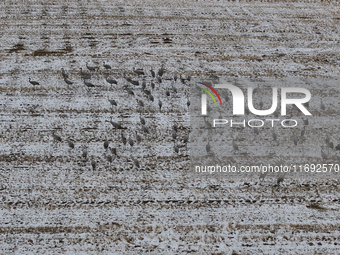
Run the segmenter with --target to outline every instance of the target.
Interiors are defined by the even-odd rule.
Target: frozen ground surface
[[[190,143],[187,151],[182,140],[189,133],[190,115],[186,104],[189,96],[189,82],[177,80],[172,88],[171,81],[175,72],[185,78],[189,75],[198,79],[214,73],[226,77],[273,77],[338,78],[340,70],[339,5],[336,1],[257,2],[197,1],[104,1],[3,1],[0,7],[1,24],[0,63],[0,112],[1,138],[0,155],[0,207],[0,251],[4,254],[135,254],[139,253],[162,254],[196,253],[205,254],[337,254],[340,249],[339,179],[287,179],[280,188],[274,185],[276,179],[269,177],[262,185],[256,177],[233,180],[214,178],[188,178]],[[339,103],[336,99],[338,90],[334,90],[331,101],[324,100],[327,121],[333,121],[331,129],[318,125],[319,130],[325,128],[335,144],[339,144]],[[142,83],[142,78],[133,74],[133,67],[146,70],[146,89],[152,91],[154,102],[147,99],[140,86],[128,85],[121,73]],[[87,90],[80,77],[80,67],[86,70],[85,62],[101,68],[93,73],[91,82],[97,86]],[[121,142],[121,133],[135,140],[136,131],[144,140],[131,148]],[[118,152],[111,165],[106,159],[111,153],[102,147],[106,137]],[[158,70],[163,63],[165,71],[161,85],[151,77],[149,69]],[[178,125],[177,142],[179,153],[173,152],[172,127],[175,121]],[[62,78],[60,68],[64,68],[73,84],[68,87]],[[104,78],[107,73],[119,82],[111,88]],[[150,134],[143,133],[139,115],[144,116]],[[113,121],[120,122],[124,129],[116,131],[109,122],[111,116]],[[62,142],[54,142],[52,130],[62,138]],[[113,68],[107,72],[102,65],[104,60]],[[106,97],[117,100],[117,106],[112,107]],[[139,160],[140,168],[135,167],[130,155]],[[124,85],[133,89],[135,96],[128,95]],[[332,160],[339,161],[339,154],[331,151]],[[34,88],[28,81],[29,77],[40,84]],[[70,151],[67,142],[70,138],[76,147]],[[86,146],[88,153],[86,161],[82,156],[82,151]],[[92,171],[91,160],[98,162],[96,169]],[[320,150],[311,155],[320,160]],[[144,107],[139,106],[136,99],[144,101]],[[285,141],[292,138],[283,136],[278,140]],[[163,105],[158,107],[159,99]]]

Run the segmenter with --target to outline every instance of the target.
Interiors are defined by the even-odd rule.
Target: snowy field
[[[300,155],[303,151],[302,146],[313,147],[312,135],[320,145],[327,138],[335,145],[340,144],[339,125],[339,89],[336,82],[340,72],[340,27],[339,4],[335,1],[138,1],[51,1],[5,0],[0,7],[1,26],[0,61],[0,198],[0,254],[307,254],[338,254],[340,249],[339,178],[286,178],[280,187],[276,185],[276,177],[270,176],[261,183],[257,176],[232,179],[214,177],[188,176],[190,161],[190,144],[183,141],[190,131],[189,90],[194,81],[215,75],[240,79],[296,77],[301,80],[316,79],[332,80],[333,87],[312,87],[318,99],[310,105],[318,121],[310,124],[303,139],[293,148],[292,133],[281,132],[278,139],[283,144]],[[272,149],[256,151],[247,159],[272,158],[277,146],[273,145]],[[312,162],[322,162],[320,147],[310,150],[308,157]],[[249,155],[242,150],[245,137],[235,137],[240,147],[235,162]],[[327,147],[328,159],[333,163],[339,163],[340,153]],[[92,75],[85,83],[92,83],[95,87],[87,87],[81,77],[81,70]],[[105,77],[114,78],[118,83],[110,86]],[[283,160],[292,160],[293,151],[284,155]],[[157,77],[158,69],[165,70],[160,81]],[[68,77],[69,85],[64,81],[62,67]],[[124,76],[138,82],[138,86],[128,82]],[[142,69],[145,75],[137,75],[135,69]],[[173,125],[177,126],[176,140],[173,136]],[[102,62],[111,65],[111,69],[105,69]],[[320,109],[320,98],[323,98],[324,109]],[[85,63],[97,70],[89,71]],[[109,142],[108,148],[104,149],[104,140]],[[31,85],[28,78],[40,84]],[[113,106],[108,99],[117,101]],[[153,78],[150,69],[157,73]],[[124,145],[122,135],[128,140]]]

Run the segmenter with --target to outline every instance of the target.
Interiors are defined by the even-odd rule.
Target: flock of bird
[[[126,71],[121,74],[124,79],[124,83],[123,87],[127,94],[133,96],[135,95],[134,89],[140,87],[147,101],[154,102],[155,100],[154,92],[156,85],[162,86],[163,76],[166,71],[163,65],[156,72],[151,69],[149,73],[142,69],[133,68],[128,75]],[[80,66],[80,76],[86,88],[88,89],[96,87],[91,81],[93,73],[97,71],[100,67],[90,66],[86,61],[86,67],[89,71],[85,71]],[[174,153],[179,154],[181,146],[187,148],[187,144],[189,140],[189,133],[184,136],[181,144],[176,143],[178,136],[178,125],[175,123],[172,127],[171,137],[174,143]],[[120,142],[125,146],[129,144],[131,149],[136,143],[140,144],[143,140],[142,135],[135,131],[134,135],[130,135],[127,139],[122,131],[120,138]],[[321,146],[321,157],[326,161],[329,157],[329,150],[336,150],[340,151],[340,143],[336,147],[327,133],[325,141],[325,146]],[[191,80],[191,76],[184,77],[176,73],[171,76],[172,82],[171,88],[166,88],[165,93],[167,99],[171,93],[177,93],[177,89],[173,84],[179,79],[183,85]],[[109,150],[110,154],[106,154],[107,161],[111,164],[117,155],[117,147],[110,147],[109,139],[103,142],[103,146],[106,152]],[[307,119],[303,119],[303,127],[300,133],[300,138],[296,133],[293,133],[292,141],[295,147],[298,146],[299,141],[304,139],[306,128],[309,124]],[[140,119],[140,128],[144,135],[150,134],[150,130],[146,123],[145,119],[141,114]],[[105,73],[105,80],[110,86],[111,91],[114,86],[118,85],[118,80]],[[75,84],[70,79],[69,74],[61,67],[61,74],[64,81],[68,86]],[[115,130],[121,130],[125,129],[122,124],[114,121],[112,120],[107,120]],[[130,157],[132,161],[137,168],[141,167],[140,161],[131,155]],[[239,151],[239,146],[233,137],[232,142],[233,152]],[[82,157],[87,161],[88,153],[86,146],[82,147]],[[113,108],[118,106],[117,100],[111,99],[107,96],[108,101]],[[56,142],[62,142],[62,138],[53,131],[52,136]],[[97,163],[93,156],[91,156],[91,165],[94,171],[97,167]],[[275,140],[278,144],[278,136],[273,128],[271,135],[274,142]],[[103,67],[107,72],[113,68],[108,64],[103,61]],[[140,107],[145,107],[145,102],[139,98],[135,98]],[[75,148],[74,142],[68,139],[68,145],[71,150]],[[206,152],[211,154],[211,147],[209,141],[206,145]],[[40,85],[40,83],[32,80],[29,76],[29,82],[34,86]],[[150,89],[147,88],[146,77],[151,78]],[[159,110],[161,110],[163,105],[161,98],[159,98],[158,103]],[[278,185],[284,180],[284,176],[279,176],[277,180]],[[321,110],[325,110],[325,106],[321,99]],[[266,174],[260,174],[260,180],[264,180]],[[259,131],[256,127],[253,132],[258,135]],[[188,98],[187,103],[187,107],[191,106]],[[257,88],[255,88],[254,93],[257,93]],[[209,122],[205,120],[206,124],[210,124]],[[134,78],[131,78],[133,74]],[[215,76],[217,80],[219,78]]]
[[[185,77],[176,73],[170,76],[171,77],[171,88],[168,88],[163,81],[164,75],[166,71],[163,64],[156,72],[151,69],[149,73],[142,69],[135,69],[134,67],[132,71],[126,71],[121,74],[124,82],[123,88],[128,95],[135,96],[136,90],[137,88],[141,90],[146,100],[153,102],[155,101],[154,91],[157,85],[166,88],[164,98],[169,98],[171,93],[177,93],[177,88],[174,86],[178,79],[184,85],[191,80],[190,76]],[[116,122],[111,119],[105,121],[111,124],[114,130],[121,130],[120,138],[115,141],[115,145],[121,142],[125,149],[128,144],[131,150],[135,144],[140,144],[151,132],[151,127],[146,122],[145,118],[140,113],[140,125],[141,135],[136,131],[129,130],[130,134],[127,138],[123,131],[127,129],[123,123]],[[189,133],[182,135],[182,138],[180,142],[178,137],[179,127],[176,121],[171,128],[171,137],[174,143],[173,151],[179,156],[180,148],[185,147],[187,150],[187,144],[189,140]],[[96,87],[90,80],[99,67],[90,66],[87,62],[86,64],[87,72],[80,67],[80,76],[84,85],[88,89]],[[104,155],[107,161],[110,165],[118,156],[117,146],[112,147],[109,140],[107,138],[103,143]],[[86,163],[90,158],[90,163],[93,170],[97,168],[98,163],[94,156],[89,157],[88,147],[85,145],[81,145],[82,151],[81,156]],[[114,86],[118,85],[118,79],[113,78],[106,72],[105,76],[105,80],[110,86],[110,90],[114,89],[118,90],[118,87],[114,88]],[[69,86],[74,84],[69,75],[62,67],[61,70],[61,75],[65,83]],[[53,140],[57,143],[61,143],[64,139],[54,131],[52,131]],[[130,157],[133,163],[136,168],[141,168],[141,162],[130,154]],[[117,107],[119,102],[106,96],[111,107]],[[74,140],[67,138],[66,140],[71,151],[75,148],[75,144]],[[158,107],[161,112],[163,103],[161,96],[158,94]],[[107,71],[109,71],[113,68],[108,64],[103,61],[103,68]],[[135,98],[140,107],[145,107],[145,102],[139,98]],[[34,87],[41,84],[37,81],[32,80],[29,76],[29,81]],[[149,83],[151,89],[148,89],[146,78],[150,81]],[[188,98],[187,107],[191,106]]]

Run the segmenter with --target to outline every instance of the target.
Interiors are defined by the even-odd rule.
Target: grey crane
[[[340,151],[340,144],[338,144],[335,148],[335,150]]]
[[[323,146],[321,146],[321,155],[324,161],[326,161],[328,158],[328,154],[323,150]]]
[[[161,110],[162,106],[162,101],[160,99],[158,102],[159,109]]]
[[[85,147],[83,147],[82,152],[82,156],[85,161],[87,159],[88,151],[87,153],[87,148]]]
[[[133,72],[137,74],[138,76],[142,75],[146,75],[145,74],[143,69],[135,69],[133,66]]]
[[[162,78],[159,76],[157,76],[157,79],[158,83],[162,83]]]
[[[124,146],[126,145],[127,141],[127,140],[123,133],[121,133],[121,139]]]
[[[111,78],[110,79],[107,75],[106,80],[110,85],[110,88],[112,88],[113,84],[117,85],[118,83],[115,79]]]
[[[177,132],[178,130],[178,126],[176,122],[175,122],[173,126],[172,127],[173,130]]]
[[[92,156],[91,163],[92,169],[95,170],[97,165],[97,163],[93,157]]]
[[[64,78],[64,82],[68,85],[72,85],[74,83],[66,78]]]
[[[296,147],[298,143],[298,139],[296,135],[294,133],[293,135],[293,142]]]
[[[206,152],[209,154],[211,150],[210,142],[209,140],[206,146]]]
[[[69,75],[65,72],[64,68],[61,68],[62,75],[64,79],[70,78],[69,77]]]
[[[178,76],[176,72],[174,75],[174,81],[176,82],[178,78]]]
[[[75,145],[73,141],[69,140],[68,141],[68,147],[69,145],[70,149],[74,149],[75,147]]]
[[[174,143],[177,137],[177,132],[174,130],[173,129],[172,136]]]
[[[90,66],[89,67],[88,62],[86,62],[86,67],[89,69],[87,70],[94,71],[98,68],[94,67]]]
[[[107,150],[109,146],[109,141],[107,139],[105,140],[103,145],[105,150]]]
[[[148,127],[147,127],[144,125],[142,125],[142,131],[145,133],[149,134],[149,130]]]
[[[303,137],[305,134],[305,130],[306,132],[305,127],[305,125],[301,131],[301,136]]]
[[[129,95],[133,95],[134,97],[134,93],[131,88],[126,87],[125,89]]]
[[[323,102],[322,97],[320,100],[320,109],[323,111],[327,110],[326,109],[326,107]]]
[[[238,145],[235,143],[235,142],[234,138],[233,137],[232,144],[234,151],[240,150],[239,149]]]
[[[40,85],[40,83],[36,81],[31,80],[30,76],[29,79],[30,84],[32,84],[34,86]]]
[[[139,170],[140,166],[139,161],[136,159],[131,156],[133,155],[130,156],[133,161],[134,164]]]
[[[124,78],[130,83],[135,86],[139,86],[139,81],[132,80],[131,78],[127,77]]]
[[[280,183],[282,183],[284,181],[285,175],[287,173],[282,174],[284,175],[279,175],[277,179],[277,184],[279,187]]]
[[[152,77],[155,78],[155,73],[151,68],[150,72]]]
[[[168,89],[166,92],[166,96],[169,97],[170,95],[170,91]]]
[[[302,120],[304,121],[303,122],[305,126],[309,124],[309,122],[307,118]]]
[[[112,116],[110,121],[106,120],[104,121],[109,122],[110,122],[112,126],[116,129],[123,129],[123,127],[121,126],[122,125],[116,122],[112,121]]]
[[[165,72],[163,65],[158,71],[158,73],[157,73],[159,77],[162,77],[164,73],[164,70]]]
[[[175,154],[176,152],[178,155],[179,151],[179,148],[176,144],[174,147]]]
[[[108,96],[108,100],[111,105],[111,107],[116,106],[117,106],[117,102],[115,100],[111,99],[110,100]]]
[[[112,155],[107,155],[107,157],[106,158],[109,163],[110,166],[113,161],[113,159]]]
[[[94,84],[90,82],[85,79],[83,81],[85,86],[88,88],[91,88],[96,86]]]
[[[264,181],[265,177],[267,176],[268,172],[261,172],[259,176],[260,181]]]
[[[82,70],[82,68],[80,68],[80,74],[82,79],[91,79],[91,74]]]
[[[110,65],[105,63],[104,61],[103,63],[103,67],[108,70],[111,69],[112,69]]]
[[[55,142],[62,142],[62,138],[58,135],[55,134],[55,130],[54,132],[53,130],[52,135]]]
[[[112,148],[110,147],[111,154],[117,156],[117,151],[116,147]]]
[[[140,121],[142,125],[145,125],[146,123],[145,118],[140,115]]]
[[[187,106],[189,109],[191,102],[190,104],[190,100],[188,98],[187,101]]]
[[[144,79],[142,82],[142,89],[143,91],[146,87],[146,81]]]
[[[142,100],[136,99],[137,102],[140,107],[144,107],[144,102]]]
[[[134,140],[130,137],[129,137],[128,141],[131,148],[132,148],[134,144]]]
[[[148,99],[152,102],[154,102],[154,97],[151,93],[148,97]]]
[[[277,135],[273,129],[272,131],[272,136],[274,141],[277,141]]]
[[[142,138],[137,132],[136,130],[135,133],[136,140],[138,144],[141,143],[142,139]]]

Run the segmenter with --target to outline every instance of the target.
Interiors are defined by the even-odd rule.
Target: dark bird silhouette
[[[96,70],[96,67],[88,66],[88,64],[86,61],[86,67],[89,69],[87,70],[94,71]]]
[[[138,76],[141,75],[145,75],[144,70],[142,69],[135,69],[133,66],[133,70]]]
[[[210,153],[211,148],[210,143],[210,142],[209,140],[206,146],[206,152],[209,153]]]
[[[110,65],[109,65],[104,62],[103,63],[103,67],[108,70],[111,69],[112,69]]]
[[[268,172],[261,172],[259,176],[260,181],[264,181],[265,177],[267,176]]]
[[[139,169],[140,167],[139,161],[131,156],[131,160],[132,159],[135,166]]]
[[[93,159],[95,158],[92,158],[91,163],[92,169],[95,170],[96,168],[97,162]]]
[[[176,72],[174,75],[174,81],[176,82],[178,78],[178,76]]]
[[[154,71],[151,69],[150,72],[152,77],[155,78],[155,76],[156,76]]]
[[[107,150],[109,146],[109,141],[107,139],[105,140],[103,145],[105,150]]]
[[[174,130],[173,129],[172,136],[173,140],[175,141],[177,137],[177,132]]]
[[[239,150],[239,148],[237,144],[235,142],[233,138],[232,143],[233,148],[235,151]]]
[[[80,69],[81,73],[80,74],[82,79],[91,79],[91,74],[83,71],[81,67]]]
[[[127,140],[123,133],[121,133],[121,136],[122,142],[125,146],[127,142]]]
[[[139,86],[139,82],[131,79],[132,78],[126,77],[125,78],[126,80],[133,85],[138,86]]]
[[[148,97],[149,100],[153,102],[154,102],[154,98],[152,94],[151,93]]]
[[[134,142],[132,138],[130,136],[128,140],[129,142],[129,144],[131,147],[132,148],[134,144]]]
[[[106,80],[110,85],[111,88],[113,85],[113,84],[117,85],[117,81],[115,79],[111,78],[110,79],[107,75]]]
[[[74,83],[66,78],[64,78],[64,82],[68,85],[72,85]]]
[[[144,125],[142,125],[142,131],[145,133],[149,134],[149,129]]]
[[[104,121],[109,122],[110,122],[112,126],[116,129],[123,129],[123,127],[121,126],[122,125],[116,122],[112,121],[112,116],[110,121],[106,120]]]
[[[83,81],[85,86],[89,88],[95,87],[95,85],[94,84],[90,82],[85,79]]]
[[[70,149],[74,149],[75,147],[74,143],[70,140],[68,140],[68,147],[69,145]]]
[[[138,134],[137,135],[137,130],[135,133],[136,140],[138,144],[142,141],[142,137]]]
[[[158,104],[160,111],[162,107],[162,102],[163,101],[159,100]]]
[[[53,131],[52,134],[53,137],[56,142],[62,142],[62,138],[58,135],[55,134],[55,131]]]
[[[165,69],[164,71],[163,65],[158,71],[158,73],[157,73],[159,77],[162,77],[164,73]]]
[[[129,95],[133,95],[134,96],[135,95],[131,88],[126,87],[125,89]]]
[[[157,79],[158,83],[162,83],[162,80],[160,76],[157,76]]]
[[[117,149],[115,148],[110,148],[111,154],[113,155],[117,155]]]
[[[170,91],[168,89],[166,92],[166,96],[169,97],[170,95]]]
[[[142,125],[145,125],[146,123],[145,118],[141,116],[140,117],[140,121]]]
[[[108,96],[108,100],[112,107],[113,106],[117,106],[117,102],[115,100],[111,99],[110,100]]]
[[[85,146],[82,150],[82,156],[84,159],[85,161],[87,159],[88,151],[87,153],[87,149]]]
[[[144,107],[144,102],[142,100],[136,99],[137,102],[139,106]]]
[[[61,68],[62,75],[64,79],[70,78],[69,77],[69,75],[65,72],[64,68]]]
[[[188,98],[187,103],[187,107],[189,108],[191,103],[190,102]]]
[[[281,175],[277,178],[277,185],[281,185],[279,184],[281,183],[284,181],[285,175],[285,174]]]
[[[29,82],[34,86],[40,85],[40,83],[36,81],[31,80],[30,76],[29,78]]]

